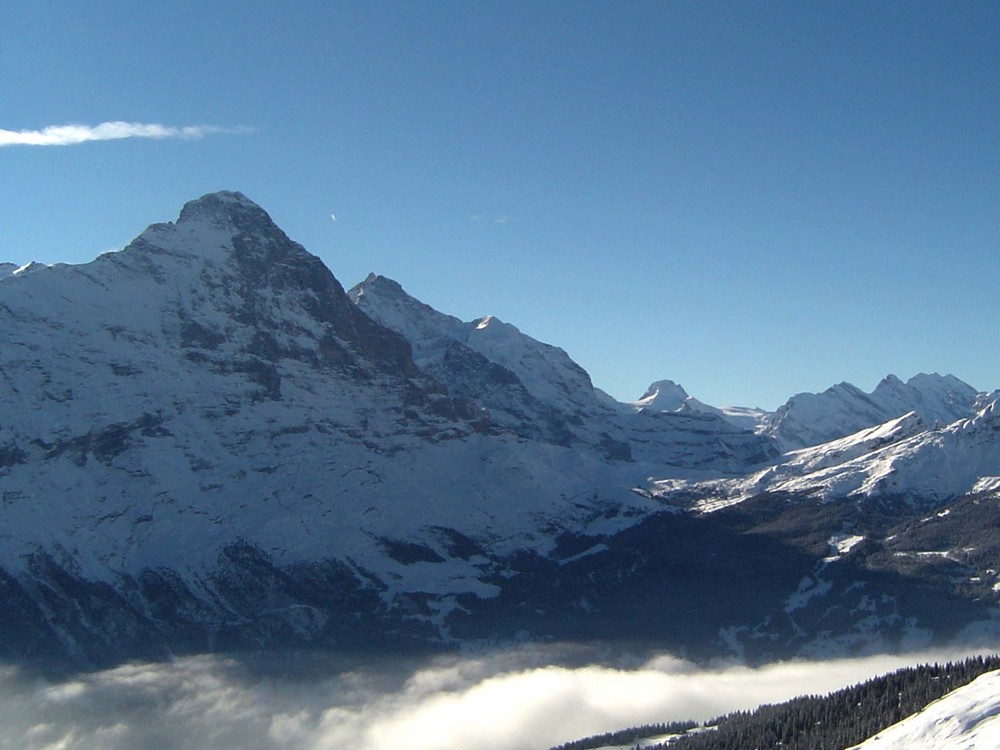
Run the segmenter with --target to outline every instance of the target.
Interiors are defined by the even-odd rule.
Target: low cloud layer
[[[118,121],[113,121],[93,125],[71,124],[47,127],[41,130],[28,130],[16,131],[0,129],[0,147],[21,145],[32,146],[61,146],[77,144],[92,141],[101,141],[133,138],[156,139],[198,139],[211,134],[248,132],[244,129],[233,129],[210,126],[191,126],[179,127],[153,123],[141,123]]]
[[[423,665],[350,667],[304,658],[292,668],[284,661],[280,671],[221,657],[193,657],[160,664],[134,664],[59,680],[47,679],[10,667],[0,669],[0,746],[32,750],[114,750],[141,747],[151,750],[197,747],[207,750],[286,750],[372,750],[403,746],[415,750],[456,750],[473,746],[482,750],[540,750],[585,735],[638,724],[685,719],[699,720],[805,693],[824,693],[912,663],[958,658],[958,654],[932,654],[779,664],[756,669],[734,666],[707,669],[664,655],[630,668],[556,666],[546,662],[552,654],[524,651],[496,653],[478,658],[438,659]]]

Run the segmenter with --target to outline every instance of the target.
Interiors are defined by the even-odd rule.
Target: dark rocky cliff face
[[[184,205],[177,223],[178,228],[192,222],[206,222],[232,233],[232,261],[220,277],[206,280],[214,293],[225,297],[231,321],[253,331],[246,353],[273,363],[280,358],[300,359],[310,364],[349,370],[362,375],[372,366],[396,375],[409,376],[416,374],[408,341],[364,316],[348,299],[342,286],[326,266],[278,228],[265,211],[238,193],[209,195]],[[213,334],[195,320],[188,322],[187,343],[212,344]],[[310,329],[296,322],[296,311],[320,327]]]

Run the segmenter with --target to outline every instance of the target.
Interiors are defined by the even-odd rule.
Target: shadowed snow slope
[[[637,410],[617,402],[593,386],[588,374],[561,349],[536,340],[490,315],[467,323],[438,312],[407,294],[398,283],[381,276],[371,275],[348,293],[369,316],[409,339],[421,370],[446,384],[451,394],[471,397],[488,409],[492,419],[524,437],[540,438],[561,444],[586,444],[603,452],[608,458],[648,464],[651,474],[667,466],[672,473],[687,470],[735,472],[777,456],[772,440],[754,434],[724,418],[719,410]]]

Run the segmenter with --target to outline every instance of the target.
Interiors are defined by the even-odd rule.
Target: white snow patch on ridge
[[[865,536],[841,534],[830,537],[829,544],[837,551],[838,555],[846,555],[858,544],[864,540]]]

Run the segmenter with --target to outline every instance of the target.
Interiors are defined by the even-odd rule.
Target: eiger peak
[[[996,430],[995,399],[950,376],[887,377],[871,395],[847,384],[792,398],[776,412],[704,405],[671,380],[657,381],[638,403],[621,404],[594,387],[587,372],[564,351],[489,315],[465,322],[417,300],[393,280],[372,274],[348,293],[322,261],[286,235],[261,207],[239,192],[221,191],[184,204],[176,221],[151,225],[124,249],[83,264],[36,268],[0,264],[0,404],[0,616],[0,656],[16,660],[56,659],[84,666],[184,653],[269,649],[428,650],[529,639],[645,642],[695,655],[759,659],[950,643],[991,628],[1000,596],[994,567],[1000,538],[1000,433]],[[839,544],[845,533],[865,543]]]

